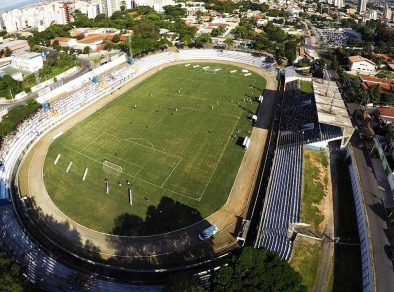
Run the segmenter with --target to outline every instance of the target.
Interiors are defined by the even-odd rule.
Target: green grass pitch
[[[243,136],[250,135],[252,127],[250,117],[258,108],[256,100],[267,82],[255,73],[245,77],[240,68],[221,64],[200,64],[199,69],[180,65],[165,68],[139,84],[55,140],[50,147],[45,162],[44,170],[46,187],[55,204],[68,216],[83,225],[98,231],[126,235],[156,234],[187,226],[210,215],[224,204],[229,194],[244,154],[238,142]],[[105,160],[120,166],[123,172],[110,171],[102,166]],[[128,182],[129,180],[133,195],[133,205],[128,204]],[[105,189],[105,177],[110,181],[109,195]],[[202,66],[210,66],[209,70],[220,68],[217,72],[203,70]],[[65,173],[70,161],[74,162],[70,171]],[[82,180],[85,168],[89,168],[86,179]],[[58,154],[62,154],[58,162],[53,164]],[[126,224],[145,226],[140,228]],[[230,70],[238,70],[231,74]],[[248,101],[253,96],[253,102]]]

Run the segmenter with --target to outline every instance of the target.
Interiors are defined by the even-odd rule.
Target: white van
[[[218,229],[216,225],[212,225],[202,231],[198,236],[199,239],[201,240],[205,240],[215,235],[218,231]]]

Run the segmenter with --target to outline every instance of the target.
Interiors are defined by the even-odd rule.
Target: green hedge
[[[17,126],[23,121],[33,115],[41,106],[41,105],[34,100],[30,99],[24,104],[11,109],[2,119],[0,126],[0,142],[6,136],[10,133],[16,130]]]

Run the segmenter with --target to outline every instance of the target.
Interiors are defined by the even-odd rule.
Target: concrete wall
[[[351,162],[349,165],[349,169],[351,180],[356,211],[358,229],[360,240],[361,261],[362,267],[362,275],[363,291],[374,291],[373,276],[374,271],[370,249],[370,245],[368,233],[368,225],[365,212],[366,213],[362,196],[362,190],[359,176],[357,168],[355,164],[355,159],[351,148],[347,147],[347,157]]]

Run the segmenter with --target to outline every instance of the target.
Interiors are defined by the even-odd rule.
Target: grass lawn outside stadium
[[[256,100],[249,103],[248,99],[258,97],[265,86],[265,80],[259,75],[244,76],[239,67],[221,64],[206,64],[210,71],[200,69],[206,65],[201,63],[199,69],[180,65],[165,68],[139,84],[55,140],[48,151],[44,166],[45,184],[49,194],[54,202],[68,217],[87,227],[101,232],[125,235],[144,235],[157,234],[188,226],[212,214],[224,204],[229,194],[244,154],[239,142],[242,137],[249,136],[252,129],[250,117],[256,112],[258,105]],[[123,216],[133,216],[134,220],[140,227],[123,231],[116,228],[116,222]],[[103,161],[109,161],[121,167],[121,173],[103,168]],[[133,193],[133,205],[128,204],[128,180]],[[105,177],[110,181],[110,190],[107,196],[105,189]],[[74,162],[70,171],[65,173],[70,161]],[[53,164],[58,154],[62,155],[57,163]],[[82,180],[86,168],[88,168],[86,179]],[[222,69],[214,74],[215,67]],[[237,69],[236,73],[229,72]]]

